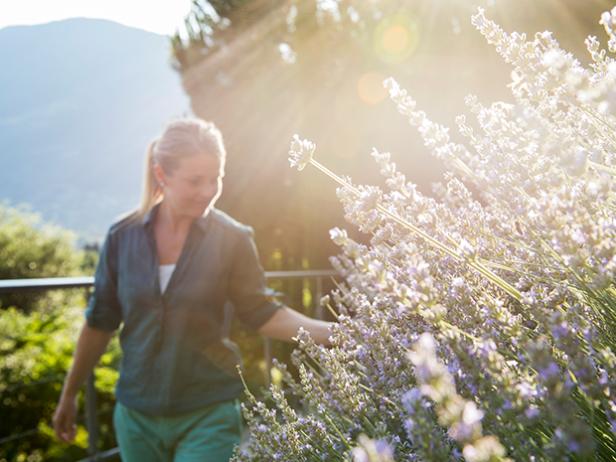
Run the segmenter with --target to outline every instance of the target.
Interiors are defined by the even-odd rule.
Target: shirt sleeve
[[[256,331],[278,311],[284,306],[268,295],[264,272],[259,260],[257,249],[254,240],[252,227],[238,236],[235,246],[229,284],[229,297],[235,308],[235,312],[241,321]]]
[[[117,253],[113,234],[109,231],[106,236],[101,249],[94,279],[94,291],[89,300],[85,315],[88,326],[101,330],[112,332],[118,328],[122,320],[122,312],[117,291]]]

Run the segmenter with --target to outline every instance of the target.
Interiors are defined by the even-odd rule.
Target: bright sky
[[[172,35],[177,28],[181,27],[185,16],[189,13],[191,6],[191,0],[46,0],[0,0],[0,28],[12,25],[39,24],[74,17],[84,17],[108,19],[126,25],[162,34]]]

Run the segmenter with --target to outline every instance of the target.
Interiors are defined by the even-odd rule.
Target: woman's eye
[[[192,186],[197,187],[202,185],[203,184],[215,185],[218,183],[219,179],[217,178],[218,177],[207,180],[201,179],[194,179],[188,180],[188,183]]]

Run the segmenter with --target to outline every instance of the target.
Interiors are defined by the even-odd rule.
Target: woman
[[[240,438],[241,422],[238,400],[243,388],[235,367],[236,358],[220,339],[224,304],[230,299],[240,320],[264,336],[290,341],[301,326],[318,342],[327,345],[331,323],[311,319],[267,297],[264,277],[250,228],[213,207],[221,193],[225,159],[225,150],[220,132],[213,124],[189,117],[172,122],[147,150],[144,194],[140,209],[113,224],[106,235],[95,276],[95,289],[86,310],[86,319],[78,340],[73,364],[67,376],[53,420],[55,432],[62,441],[74,440],[77,409],[77,392],[100,358],[115,330],[122,324],[120,342],[123,353],[119,380],[116,386],[115,429],[123,462],[188,461],[227,461]]]

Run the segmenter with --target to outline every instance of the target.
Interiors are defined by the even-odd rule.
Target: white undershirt
[[[168,264],[164,265],[159,265],[159,276],[161,293],[163,293],[167,286],[176,265],[174,264]]]

